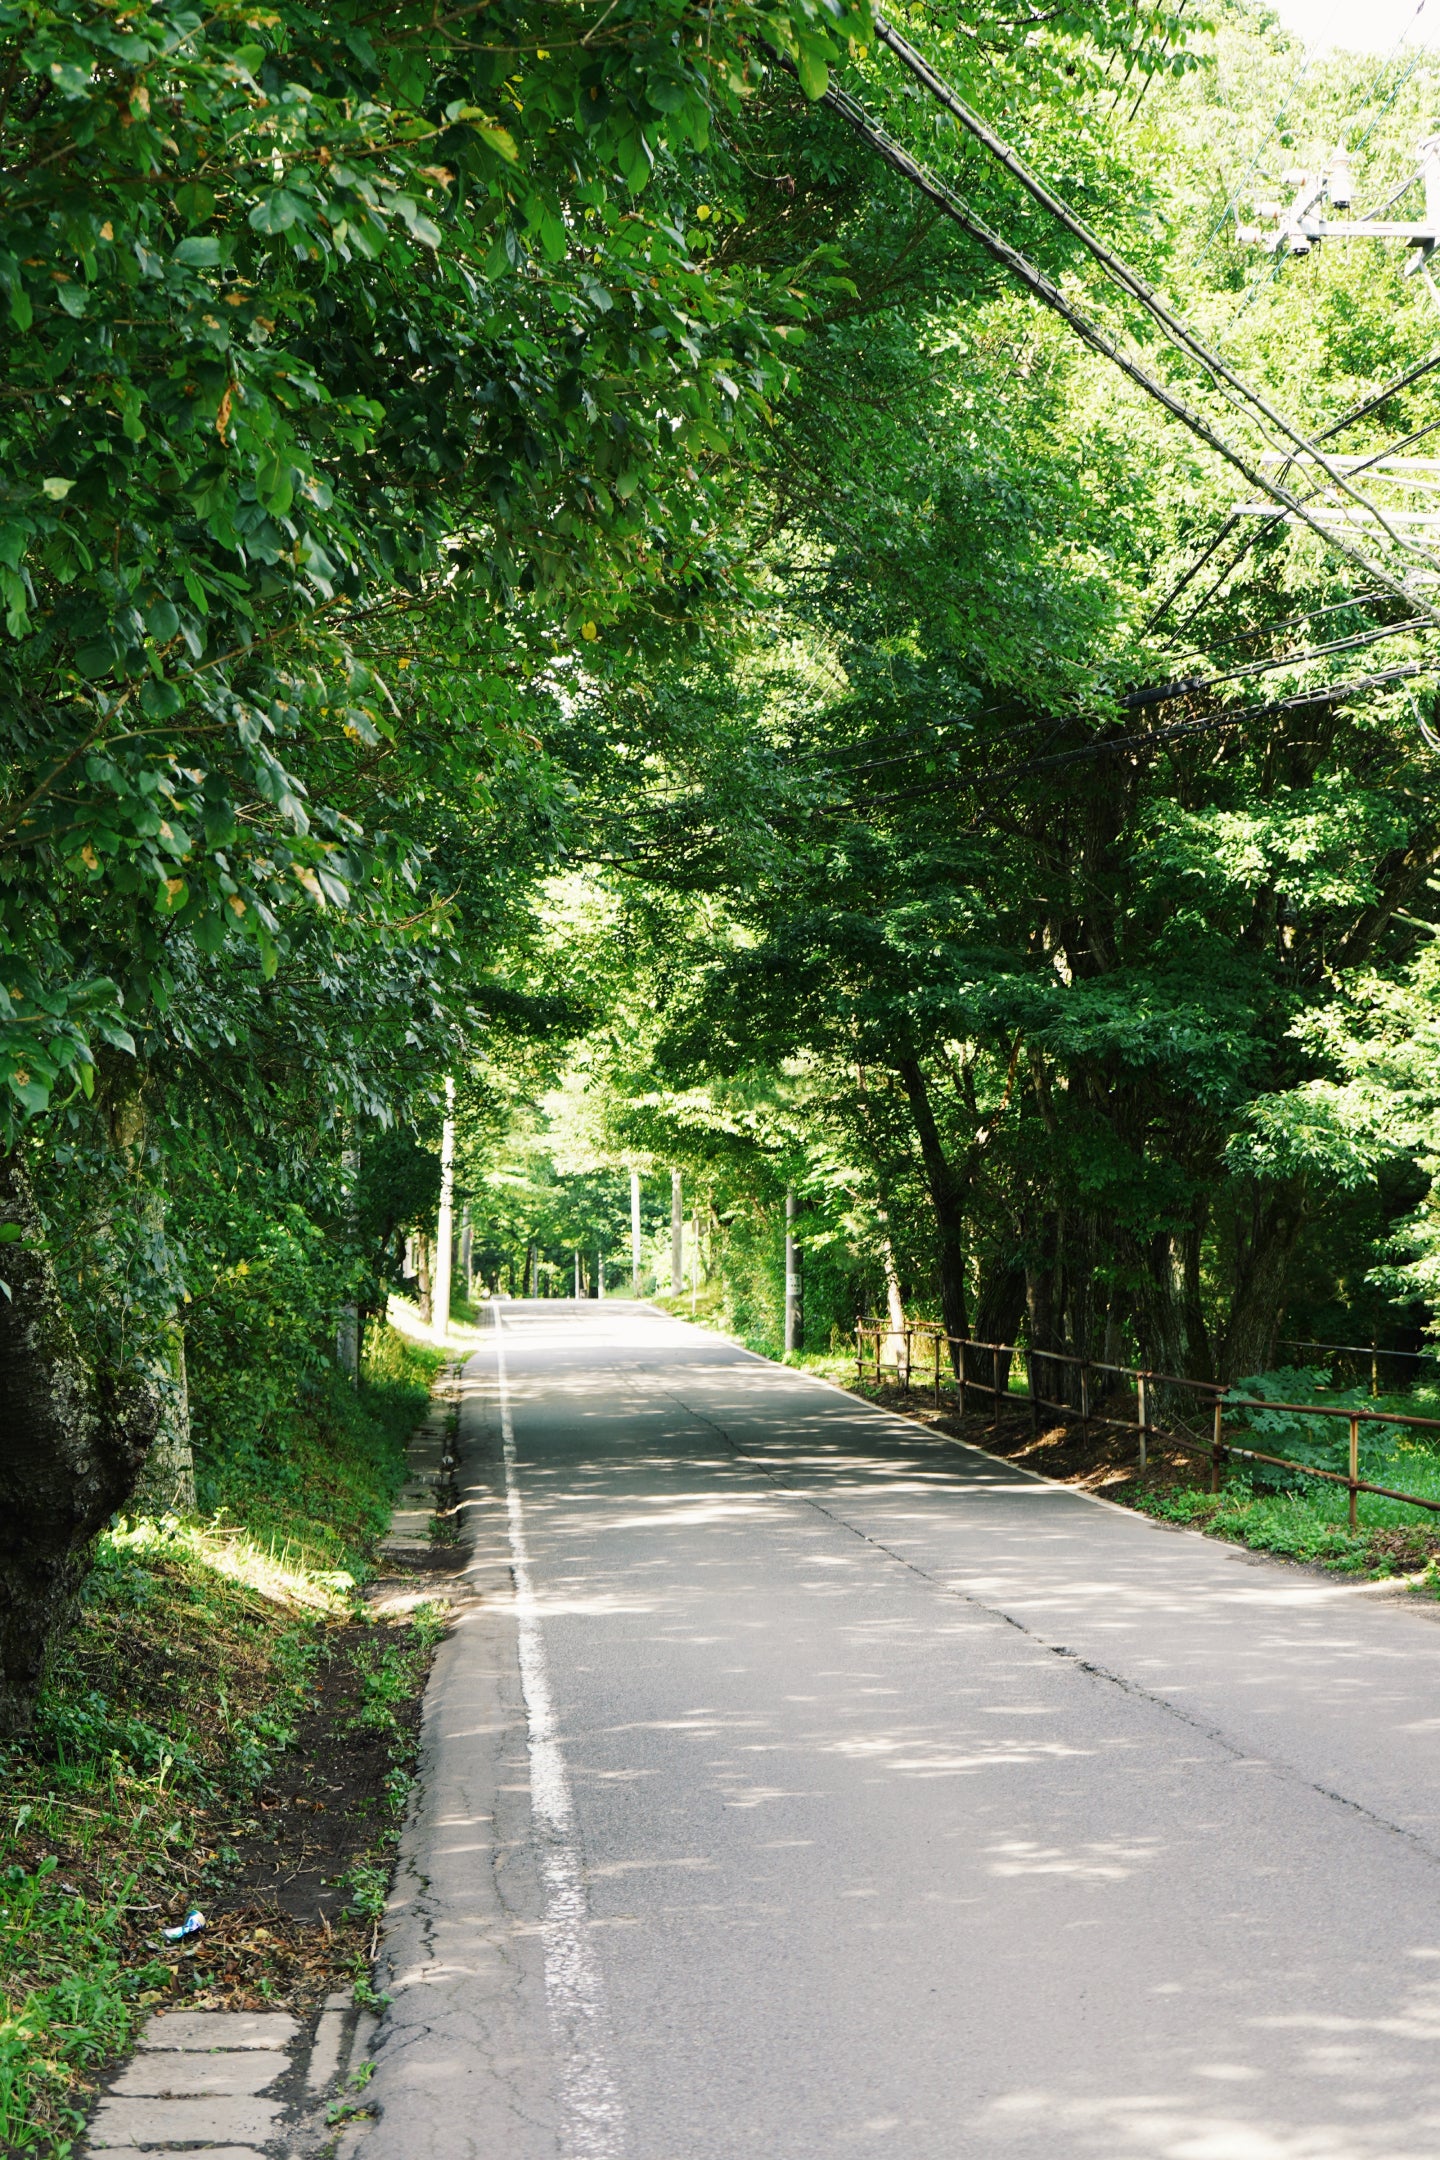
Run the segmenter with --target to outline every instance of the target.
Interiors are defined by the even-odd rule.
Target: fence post
[[[1000,1348],[992,1343],[991,1350],[992,1378],[992,1419],[991,1428],[992,1436],[998,1435],[1000,1416]]]
[[[1027,1343],[1026,1350],[1029,1423],[1032,1438],[1038,1433],[1038,1414],[1036,1380],[1035,1351],[1032,1344]]]
[[[941,1376],[941,1333],[937,1330],[933,1337],[934,1369],[933,1406],[938,1411],[940,1404]]]
[[[1359,1415],[1352,1414],[1349,1421],[1349,1527],[1352,1533],[1357,1530],[1357,1507],[1358,1495],[1356,1487],[1359,1465]]]
[[[1224,1452],[1223,1441],[1223,1394],[1216,1392],[1213,1410],[1210,1489],[1213,1495],[1220,1492],[1221,1471]]]
[[[1372,1342],[1371,1349],[1371,1399],[1378,1399],[1379,1393],[1377,1345]]]
[[[857,1359],[857,1385],[863,1384],[864,1372],[864,1339],[863,1322],[857,1320],[856,1329]]]
[[[902,1391],[908,1395],[910,1389],[913,1330],[908,1326],[904,1330],[903,1344],[904,1348],[904,1365],[902,1385]]]
[[[966,1342],[962,1339],[958,1345],[957,1385],[959,1414],[962,1420],[966,1414]]]
[[[1088,1438],[1090,1403],[1090,1387],[1088,1363],[1082,1359],[1080,1366],[1080,1406],[1082,1434]]]
[[[1142,1475],[1146,1473],[1148,1465],[1148,1427],[1146,1374],[1140,1372],[1137,1376],[1137,1402],[1139,1437],[1138,1467]]]

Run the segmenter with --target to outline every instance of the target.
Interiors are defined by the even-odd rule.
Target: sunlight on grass
[[[405,1473],[405,1440],[423,1413],[444,1353],[376,1329],[360,1391],[340,1384],[310,1398],[310,1416],[272,1457],[222,1466],[218,1505],[204,1519],[120,1518],[98,1540],[76,1627],[55,1652],[31,1739],[0,1750],[0,2152],[63,2158],[75,2149],[96,2072],[127,2046],[148,2008],[194,1982],[159,1933],[195,1900],[208,1906],[233,1878],[236,1850],[260,1789],[301,1728],[340,1624],[364,1616],[355,1592]],[[364,1731],[391,1740],[400,1707],[418,1688],[439,1623],[423,1609],[361,1651]]]

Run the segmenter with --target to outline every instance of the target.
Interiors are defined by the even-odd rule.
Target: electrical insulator
[[[1327,177],[1327,190],[1331,204],[1338,209],[1348,209],[1353,199],[1353,187],[1350,163],[1344,145],[1339,145],[1334,153]]]

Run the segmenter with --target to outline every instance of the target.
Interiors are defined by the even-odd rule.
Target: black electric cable
[[[1301,499],[1265,474],[1165,384],[1161,383],[1118,347],[1106,332],[1065,299],[1053,282],[1012,245],[981,220],[969,206],[865,114],[855,100],[831,82],[820,98],[880,157],[939,208],[1037,298],[1069,324],[1083,342],[1112,363],[1255,486],[1309,525],[1330,549],[1355,565],[1412,609],[1419,609],[1440,627],[1440,612],[1337,533],[1312,516]],[[779,63],[794,73],[793,64],[777,53]]]
[[[1260,519],[1253,527],[1220,574],[1176,625],[1177,633],[1193,621],[1219,592],[1257,544],[1284,522],[1282,514]],[[1360,469],[1367,469],[1386,458],[1396,456],[1440,430],[1440,419],[1427,424],[1367,457]],[[1313,503],[1327,491],[1325,486],[1313,490],[1305,499]],[[1163,608],[1145,625],[1148,631],[1164,612]],[[1228,522],[1232,529],[1237,521],[1233,512]],[[1175,593],[1176,598],[1186,581],[1182,580]],[[1197,567],[1203,567],[1204,557]]]
[[[1330,615],[1388,599],[1389,595],[1378,592],[1353,594],[1343,599],[1272,622],[1259,623],[1215,639],[1205,646],[1191,648],[1190,658],[1203,658],[1210,653],[1251,638],[1274,634]]]
[[[1105,738],[1071,751],[1061,752],[982,775],[980,784],[987,795],[1000,785],[1124,752],[1151,749],[1178,740],[1278,717],[1291,712],[1338,704],[1369,690],[1412,678],[1427,671],[1428,662],[1409,662],[1387,670],[1306,691],[1260,705],[1230,707],[1218,713],[1156,729]],[[930,796],[951,783],[941,780],[923,786],[835,806],[832,811],[875,809]]]
[[[1316,438],[1320,442],[1331,440],[1374,412],[1391,399],[1440,366],[1439,350],[1342,415]],[[1231,511],[1219,531],[1196,562],[1180,578],[1144,626],[1146,634],[1154,629],[1226,538],[1237,520]],[[1269,526],[1248,535],[1245,545],[1224,574],[1228,577]],[[1403,447],[1420,439],[1426,429],[1411,434],[1378,455],[1395,455]]]
[[[1334,484],[1374,517],[1394,543],[1410,552],[1420,553],[1389,527],[1379,508],[1350,486],[1344,475],[1330,464],[1323,452],[1183,323],[1132,269],[1026,166],[1022,160],[954,90],[913,46],[878,11],[874,18],[877,37],[898,59],[915,80],[1023,186],[1030,196],[1080,242],[1120,288],[1138,302],[1181,348],[1321,466]]]
[[[1183,695],[1192,695],[1228,682],[1310,664],[1314,660],[1364,648],[1400,635],[1427,631],[1433,626],[1422,618],[1410,618],[1399,623],[1372,628],[1303,651],[1288,653],[1271,659],[1249,661],[1213,675],[1178,678],[1170,682],[1127,693],[1118,700],[1123,709],[1136,710],[1166,702]]]

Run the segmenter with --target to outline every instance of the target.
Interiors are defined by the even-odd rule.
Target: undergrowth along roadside
[[[141,2019],[158,2006],[306,2008],[337,1984],[368,1990],[375,1920],[409,1786],[420,1691],[441,1624],[432,1605],[382,1622],[370,1618],[356,1592],[404,1474],[405,1448],[444,1355],[378,1330],[362,1388],[321,1416],[292,1423],[283,1460],[256,1486],[233,1474],[221,1482],[224,1503],[208,1521],[118,1522],[100,1539],[77,1625],[54,1658],[31,1739],[0,1752],[0,2152],[62,2158],[73,2150],[99,2070],[127,2047]],[[195,1908],[207,1917],[203,1930],[173,1945],[162,1935]]]

